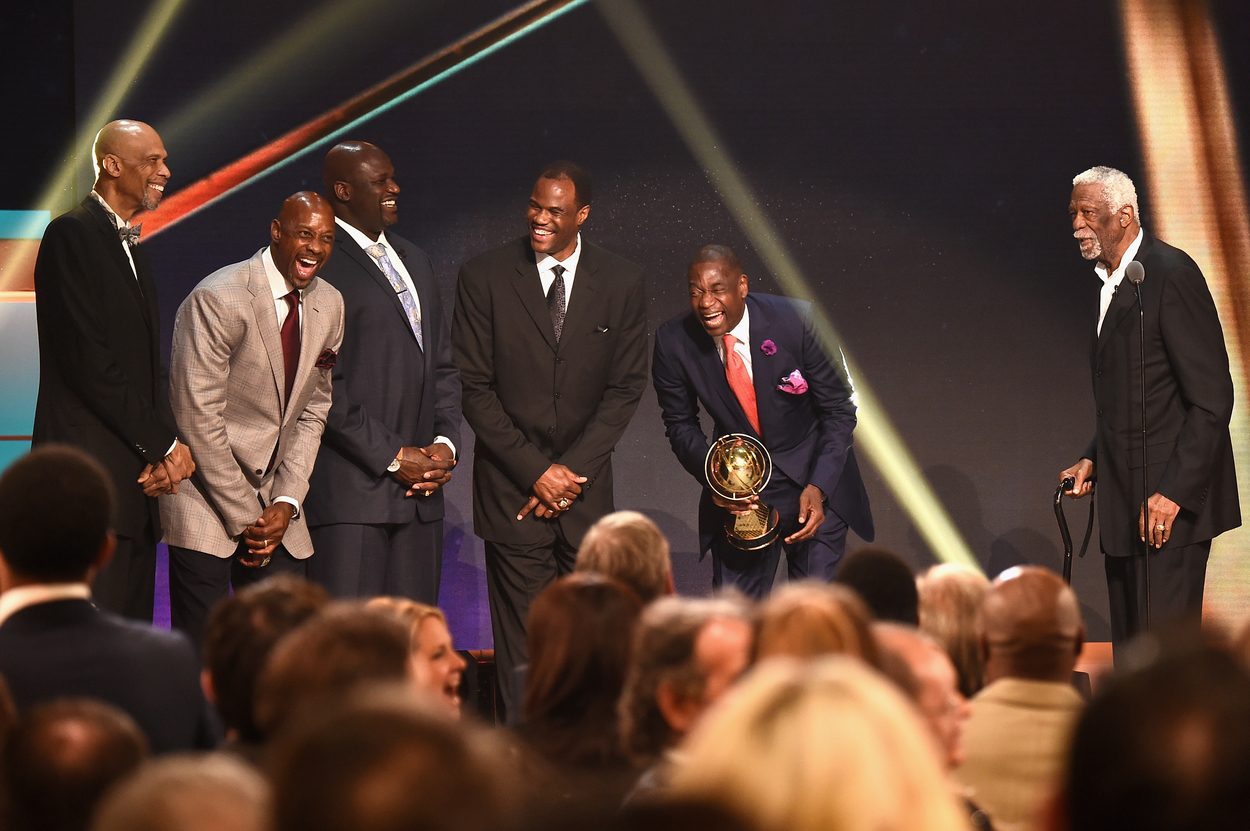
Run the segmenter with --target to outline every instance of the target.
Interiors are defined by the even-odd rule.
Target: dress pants
[[[1206,569],[1212,541],[1206,541],[1174,548],[1151,549],[1149,555],[1150,619],[1149,628],[1156,631],[1179,624],[1200,622]],[[1118,663],[1124,648],[1137,635],[1147,630],[1147,589],[1143,548],[1138,546],[1131,556],[1104,556],[1107,579],[1114,658]]]
[[[442,519],[427,523],[415,518],[409,523],[369,525],[334,524],[311,527],[310,532],[315,553],[308,561],[309,578],[323,586],[332,596],[341,598],[370,597],[384,595],[409,598],[430,605],[437,605],[441,578],[443,546],[443,524]]]
[[[743,551],[731,545],[723,532],[715,536],[711,549],[713,560],[713,587],[718,590],[726,585],[732,586],[750,598],[759,600],[769,595],[783,550],[787,560],[787,574],[790,581],[809,579],[830,583],[844,553],[848,527],[840,517],[826,507],[824,522],[813,539],[790,544],[784,543],[784,538],[797,532],[802,526],[797,520],[797,509],[788,517],[783,513],[780,519],[778,536],[768,547],[755,551]]]
[[[157,541],[151,524],[148,523],[139,537],[117,537],[117,544],[112,560],[93,578],[92,597],[98,607],[122,616],[151,624],[153,620],[156,566],[157,562]]]
[[[243,566],[236,556],[220,558],[210,554],[169,545],[169,577],[172,627],[186,633],[196,647],[197,653],[201,651],[207,619],[213,607],[229,595],[232,587],[237,591],[277,574],[290,574],[303,578],[307,576],[306,560],[295,560],[281,544],[274,552],[268,565],[263,568]]]
[[[528,665],[527,620],[532,602],[543,590],[557,579],[572,572],[576,559],[577,548],[569,543],[556,522],[547,522],[548,538],[540,543],[517,545],[485,541],[485,555],[489,604],[491,614],[496,673],[505,708],[510,722],[517,723],[524,698],[524,685],[519,680],[518,670]]]

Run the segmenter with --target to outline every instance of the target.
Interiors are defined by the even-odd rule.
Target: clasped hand
[[[174,447],[161,463],[156,465],[148,464],[143,470],[137,481],[146,496],[153,497],[171,493],[176,494],[180,482],[193,474],[196,467],[189,450],[186,445],[176,440]]]
[[[552,464],[532,486],[533,493],[517,515],[517,521],[521,520],[532,511],[538,518],[553,518],[570,508],[582,491],[581,485],[588,481],[586,477],[578,475],[562,464]]]
[[[247,551],[239,553],[238,558],[243,565],[251,567],[260,567],[282,542],[285,533],[294,514],[294,509],[288,502],[275,502],[264,509],[255,523],[244,530],[243,537]]]
[[[442,443],[437,443],[424,448],[416,447],[402,447],[397,457],[400,463],[400,469],[391,474],[399,483],[409,486],[405,496],[409,498],[419,492],[428,496],[451,481],[451,469],[457,465],[454,455],[450,447]]]

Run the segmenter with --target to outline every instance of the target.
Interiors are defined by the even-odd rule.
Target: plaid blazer
[[[318,360],[328,348],[338,352],[343,338],[344,306],[339,291],[318,278],[304,291],[301,351],[290,402],[284,401],[285,373],[279,326],[261,249],[248,260],[221,269],[204,279],[181,304],[175,321],[170,368],[171,401],[181,440],[188,446],[198,467],[193,477],[180,485],[179,493],[160,497],[166,543],[224,558],[234,556],[242,533],[277,496],[286,496],[303,503],[331,401],[331,369]],[[291,555],[300,560],[312,555],[312,544],[302,512],[289,526],[283,542]]]

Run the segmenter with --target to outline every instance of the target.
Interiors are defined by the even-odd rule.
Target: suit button
[[[556,359],[556,363],[558,364],[562,364],[566,361],[561,357],[557,357]]]
[[[554,396],[555,399],[557,400],[561,399],[561,393],[557,392],[556,392]]]
[[[263,475],[263,470],[259,469],[258,469],[254,471],[256,475]]]
[[[1099,418],[1103,416],[1103,411],[1101,410],[1097,410],[1096,414]]]
[[[554,426],[548,428],[548,432],[549,434],[553,434],[555,429]]]
[[[1095,377],[1101,377],[1102,373],[1100,369],[1095,372]]]

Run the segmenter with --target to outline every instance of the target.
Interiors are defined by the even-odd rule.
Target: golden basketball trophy
[[[772,476],[772,463],[770,454],[759,440],[747,434],[727,434],[714,442],[705,459],[705,474],[710,488],[719,496],[727,500],[746,504],[766,487]],[[728,541],[738,549],[750,551],[767,547],[776,538],[779,515],[776,509],[759,501],[745,516],[730,515],[724,523]]]

